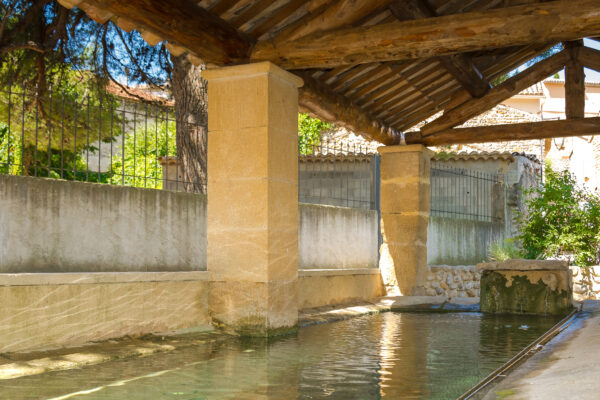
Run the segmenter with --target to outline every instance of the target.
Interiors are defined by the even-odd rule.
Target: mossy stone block
[[[560,315],[567,313],[572,307],[572,291],[567,271],[553,270],[519,271],[513,270],[508,271],[498,270],[484,270],[481,277],[480,302],[481,311],[491,313],[525,314]]]

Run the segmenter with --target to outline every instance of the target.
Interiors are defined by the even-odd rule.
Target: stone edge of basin
[[[138,338],[127,337],[98,342],[94,342],[81,346],[24,353],[10,353],[0,354],[0,381],[61,370],[68,370],[118,360],[144,357],[207,342],[222,340],[229,336],[215,330],[191,332],[181,331],[151,334]],[[391,311],[414,312],[469,312],[478,311],[479,298],[450,298],[443,296],[399,296],[397,297],[386,297],[342,305],[300,310],[299,323],[301,327],[344,320],[364,315]]]
[[[392,311],[411,312],[479,312],[479,298],[462,297],[450,298],[443,296],[391,296],[375,299],[370,302],[360,302],[335,306],[329,306],[300,310],[299,319],[299,326],[304,327],[317,324],[335,322],[369,314],[374,314]]]
[[[513,259],[512,260],[480,263],[475,266],[478,271],[487,271],[508,270],[523,271],[546,270],[555,270],[568,271],[569,267],[568,262],[557,260],[537,260]]]

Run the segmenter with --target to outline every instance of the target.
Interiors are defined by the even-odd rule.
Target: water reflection
[[[72,371],[64,371],[0,382],[0,399],[35,399],[44,398],[67,399],[311,399],[444,399],[455,398],[515,354],[556,322],[557,318],[493,316],[483,316],[479,314],[406,314],[386,313],[300,329],[298,336],[266,340],[230,339],[134,360],[122,360]]]

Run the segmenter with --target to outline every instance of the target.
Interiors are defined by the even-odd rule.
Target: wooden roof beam
[[[118,0],[85,0],[85,4],[111,13],[118,17],[125,18],[135,24],[138,29],[148,30],[161,39],[186,48],[206,62],[222,65],[246,61],[248,57],[253,41],[247,36],[241,33],[214,14],[197,5],[193,0],[163,1],[131,0],[124,1]]]
[[[555,73],[561,70],[570,59],[570,55],[566,49],[535,64],[527,69],[496,86],[492,89],[482,98],[469,100],[457,106],[423,127],[421,130],[426,135],[441,131],[461,124],[474,117],[492,108],[503,101],[517,94],[521,91]]]
[[[595,70],[600,72],[600,51],[595,49],[583,46],[580,50],[579,57],[585,67]]]
[[[578,118],[514,124],[447,129],[432,135],[424,136],[419,132],[411,132],[406,134],[406,144],[422,144],[428,146],[434,146],[475,143],[541,139],[557,137],[600,135],[600,116],[592,118]]]
[[[463,54],[456,54],[456,55],[437,57],[437,61],[460,83],[462,87],[468,91],[472,97],[482,97],[491,87],[489,82],[478,69],[473,62],[473,61]],[[394,16],[401,21],[406,20],[428,18],[437,16],[434,10],[428,7],[425,3],[418,0],[396,0],[389,7]]]
[[[251,61],[271,61],[287,69],[320,68],[330,68],[340,65],[431,57],[541,42],[573,40],[600,34],[600,15],[597,11],[597,0],[579,0],[575,8],[571,0],[561,0],[534,4],[407,21],[398,21],[372,26],[346,27],[315,33],[293,40],[276,43],[271,40],[258,41],[251,54]]]
[[[327,120],[363,136],[368,139],[374,140],[387,145],[397,144],[400,138],[398,133],[382,122],[378,121],[361,108],[345,97],[332,91],[330,88],[314,78],[307,73],[297,73],[304,81],[304,85],[299,90],[299,103],[301,111],[314,115],[322,119]]]
[[[585,118],[585,86],[584,82],[585,78],[584,70],[584,66],[579,56],[581,48],[583,47],[583,40],[565,42],[565,49],[569,52],[570,58],[565,67],[565,113],[567,118]]]
[[[282,43],[286,41],[294,40],[311,34],[354,24],[360,21],[361,19],[387,4],[391,0],[373,0],[367,1],[345,0],[330,0],[324,2],[322,6],[309,13],[295,23],[285,28],[271,40],[275,43]]]

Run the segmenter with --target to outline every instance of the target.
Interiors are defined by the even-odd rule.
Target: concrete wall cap
[[[304,277],[319,276],[331,276],[354,275],[373,275],[380,274],[380,270],[377,268],[361,268],[353,269],[314,269],[298,270],[298,278]]]
[[[502,262],[490,262],[477,264],[477,270],[481,271],[484,270],[504,270],[521,271],[544,270],[569,270],[568,262],[557,260],[534,260],[514,259]]]
[[[90,284],[113,283],[131,283],[154,282],[195,281],[209,281],[209,271],[183,271],[181,272],[90,272],[82,273],[31,273],[9,274],[0,274],[0,286],[29,286],[52,285],[69,285]]]

